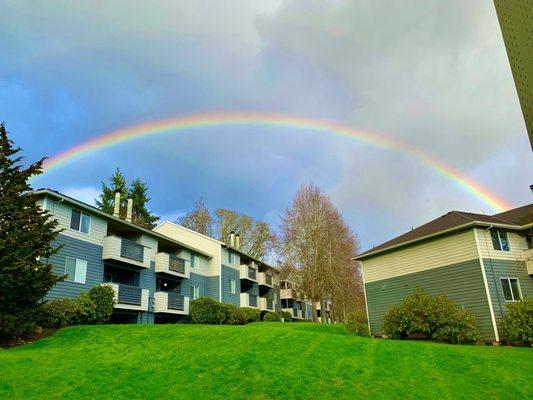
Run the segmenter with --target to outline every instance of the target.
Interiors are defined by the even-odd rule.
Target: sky
[[[281,113],[297,117],[325,120],[399,140],[452,167],[515,207],[531,203],[532,155],[493,3],[485,0],[413,1],[368,0],[144,1],[0,1],[2,20],[0,78],[0,120],[5,122],[12,140],[23,149],[26,162],[57,154],[83,142],[116,129],[160,119],[212,112]],[[89,153],[32,180],[33,187],[49,187],[90,203],[117,166],[130,179],[140,177],[150,187],[150,209],[164,219],[174,220],[192,208],[195,201],[202,197],[210,208],[233,208],[276,226],[300,184],[313,183],[324,189],[358,237],[363,251],[454,209],[489,214],[496,211],[491,205],[405,151],[390,149],[310,129],[242,125],[206,127],[141,138]]]

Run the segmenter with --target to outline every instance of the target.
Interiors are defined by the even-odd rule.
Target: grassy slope
[[[186,399],[231,398],[254,399],[281,398],[331,399],[364,397],[383,398],[508,398],[525,399],[533,393],[533,350],[525,348],[493,348],[478,346],[456,346],[422,342],[406,342],[347,337],[342,326],[303,324],[260,323],[243,326],[204,326],[194,325],[73,327],[61,330],[56,335],[28,346],[0,351],[0,398],[131,398],[181,398]]]

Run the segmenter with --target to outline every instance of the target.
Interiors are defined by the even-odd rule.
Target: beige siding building
[[[356,257],[361,261],[371,334],[378,336],[382,334],[383,317],[391,305],[400,303],[403,298],[419,288],[433,295],[444,294],[457,303],[472,312],[478,320],[483,337],[488,341],[500,341],[498,322],[506,313],[506,304],[519,300],[526,296],[533,296],[532,240],[533,236],[533,204],[491,216],[454,211],[445,215],[370,250]]]

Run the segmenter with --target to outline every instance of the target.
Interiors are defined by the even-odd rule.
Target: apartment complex
[[[405,296],[420,288],[432,295],[444,294],[464,308],[472,312],[478,321],[483,338],[488,341],[500,341],[498,322],[507,312],[506,305],[521,299],[525,296],[533,297],[533,204],[494,215],[487,215],[453,211],[376,247],[356,257],[362,264],[365,292],[370,330],[373,336],[380,336],[384,316],[391,305],[400,303]]]
[[[243,307],[252,307],[264,311],[279,311],[281,307],[279,292],[279,274],[276,269],[240,251],[237,236],[232,237],[231,246],[170,222],[164,222],[152,231],[131,223],[131,201],[128,207],[126,220],[119,218],[120,210],[110,215],[84,203],[53,190],[43,189],[34,192],[39,205],[57,219],[61,230],[55,242],[63,247],[48,260],[53,266],[54,273],[67,276],[65,281],[57,284],[47,295],[47,299],[57,299],[76,296],[96,285],[107,284],[114,288],[116,303],[111,323],[158,323],[187,321],[190,301],[200,297],[206,297]]]
[[[533,31],[532,27],[533,23],[533,2],[529,0],[494,0],[495,5],[507,52],[512,72],[525,121],[531,145],[533,149]]]

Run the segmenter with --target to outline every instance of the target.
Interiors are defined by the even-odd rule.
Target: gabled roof
[[[41,188],[29,193],[30,194],[38,197],[47,195],[59,199],[61,199],[77,206],[76,207],[84,209],[105,219],[114,221],[130,228],[164,241],[175,244],[193,251],[210,259],[212,256],[200,250],[179,241],[175,240],[151,230],[106,213],[95,207],[66,195],[54,190],[46,188]]]
[[[460,211],[452,211],[442,216],[384,243],[369,250],[355,257],[357,259],[362,259],[375,254],[435,236],[457,230],[477,225],[489,226],[492,225],[504,227],[511,229],[523,229],[528,225],[533,224],[533,204],[528,205],[494,215],[488,215],[464,212]]]

